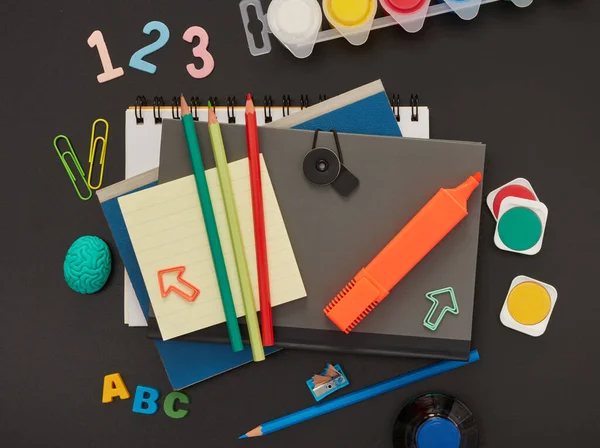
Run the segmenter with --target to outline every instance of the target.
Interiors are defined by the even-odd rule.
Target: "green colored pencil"
[[[210,102],[208,102],[208,128],[225,207],[229,230],[233,248],[245,312],[253,358],[255,362],[264,360],[265,358],[255,304],[251,281],[238,217],[236,204],[230,177],[226,154],[219,123]]]
[[[234,352],[243,350],[243,344],[226,268],[213,208],[207,182],[198,139],[195,128],[194,122],[187,103],[182,94],[181,99],[181,106],[182,120],[193,170],[210,247],[225,315],[231,345]]]

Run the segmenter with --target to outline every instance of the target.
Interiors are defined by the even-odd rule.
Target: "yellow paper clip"
[[[54,147],[73,185],[77,194],[81,200],[89,200],[93,194],[85,178],[85,174],[77,157],[69,138],[64,135],[57,135],[54,140]],[[83,197],[77,185],[77,178],[68,164],[65,155],[69,155],[76,168],[88,194],[86,197]],[[66,151],[62,152],[59,148],[58,141],[63,138],[67,143],[68,147]]]
[[[89,170],[88,172],[87,183],[92,190],[96,190],[101,187],[103,180],[107,144],[109,129],[109,125],[107,121],[100,118],[93,122],[91,135],[89,157]],[[92,185],[92,180],[93,164],[95,159],[95,155],[98,142],[102,142],[100,161],[100,173],[98,185]],[[105,124],[105,135],[95,136],[96,130],[96,125],[100,122]]]

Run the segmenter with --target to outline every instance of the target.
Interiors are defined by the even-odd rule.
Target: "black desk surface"
[[[281,447],[330,446],[391,448],[391,424],[404,401],[421,392],[440,391],[455,395],[472,407],[481,427],[481,447],[509,447],[595,445],[600,401],[597,321],[600,309],[594,283],[598,268],[598,108],[600,71],[598,61],[600,3],[593,1],[537,0],[523,11],[510,4],[485,5],[470,24],[449,15],[430,19],[416,36],[392,28],[373,32],[367,44],[356,49],[342,40],[318,45],[310,58],[298,61],[275,41],[271,55],[252,58],[247,49],[236,0],[204,1],[78,1],[30,2],[4,0],[0,6],[1,101],[0,113],[3,141],[0,152],[2,228],[0,335],[0,442],[6,447],[145,447],[170,445],[204,447]],[[482,362],[388,394],[261,439],[237,441],[237,436],[259,424],[314,403],[303,382],[328,361],[340,363],[351,378],[350,392],[425,364],[414,360],[285,351],[260,364],[249,365],[189,389],[191,412],[184,420],[171,420],[162,411],[150,417],[131,412],[132,400],[101,404],[102,379],[106,373],[121,372],[132,394],[139,384],[158,388],[164,395],[170,388],[157,352],[142,329],[128,329],[123,323],[123,279],[118,260],[107,287],[95,296],[79,296],[68,288],[62,277],[63,256],[73,239],[90,233],[106,239],[117,254],[97,200],[78,201],[51,144],[55,135],[66,132],[78,146],[84,168],[91,121],[102,116],[112,124],[104,185],[121,180],[124,174],[124,110],[138,94],[219,96],[269,93],[278,100],[286,92],[298,101],[301,93],[334,95],[381,77],[388,92],[407,98],[414,91],[431,110],[431,137],[487,142],[485,193],[516,176],[527,177],[550,210],[544,249],[534,257],[514,256],[493,246],[494,220],[486,210],[482,217],[473,346],[480,350]],[[557,286],[559,299],[546,334],[535,339],[502,327],[498,316],[511,279],[522,273]],[[184,66],[192,61],[191,46],[180,37],[193,24],[206,28],[217,69],[206,80],[192,80]],[[150,20],[161,20],[170,27],[171,41],[148,59],[159,66],[152,76],[127,67],[131,54],[150,41],[141,29]],[[85,42],[95,28],[103,31],[114,65],[124,67],[126,76],[103,85],[95,81],[100,68],[97,52]]]

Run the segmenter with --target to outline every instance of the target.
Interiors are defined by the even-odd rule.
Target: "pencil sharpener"
[[[345,374],[339,364],[332,367],[329,363],[321,375],[316,375],[312,378],[306,381],[308,387],[316,401],[320,401],[338,390],[349,385],[350,384]],[[331,369],[331,366],[335,372],[335,376],[328,376]],[[326,381],[323,381],[324,378],[330,378]],[[320,381],[316,381],[316,378],[320,378]]]

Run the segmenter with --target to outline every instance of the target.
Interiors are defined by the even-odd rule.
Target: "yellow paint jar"
[[[345,38],[353,45],[361,45],[365,43],[368,38],[377,9],[377,0],[324,0],[323,5],[323,10],[326,17],[330,24]]]

